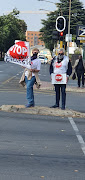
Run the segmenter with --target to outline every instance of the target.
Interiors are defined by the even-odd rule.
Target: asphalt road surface
[[[18,65],[17,65],[10,63],[0,62],[0,105],[7,104],[27,104],[26,95],[26,89],[19,86],[19,81],[23,71],[23,68]],[[66,108],[71,109],[82,112],[85,112],[85,93],[73,93],[69,92],[67,93],[66,104]],[[35,101],[35,105],[41,106],[45,106],[49,107],[55,104],[55,93],[54,91],[44,90],[45,91],[40,90],[36,90],[35,92],[34,90]],[[48,72],[49,72],[49,65],[44,65],[42,64],[40,73],[39,75],[41,80],[44,81],[50,81],[50,76]],[[70,86],[76,86],[76,83],[78,82],[70,80],[69,82]]]
[[[48,180],[85,180],[85,119],[77,118],[73,118],[69,117],[69,118],[49,116],[45,116],[24,114],[4,112],[0,111],[0,180],[39,180],[43,179]],[[7,104],[26,104],[26,89],[20,88],[18,83],[23,70],[20,66],[17,66],[13,64],[9,63],[0,62],[0,105]],[[84,93],[72,93],[68,92],[67,95],[67,107],[72,109],[77,110],[84,112],[85,110],[85,97]],[[55,95],[54,91],[44,90],[46,91],[39,90],[38,92],[37,90],[34,92],[35,96],[35,101],[36,105],[41,106],[50,106],[54,104],[55,100]],[[43,65],[40,74],[41,80],[46,81],[50,81],[50,76],[48,72],[49,70],[49,65]],[[71,82],[75,84],[76,86],[76,82]]]
[[[15,64],[9,63],[3,62],[5,61],[0,61],[0,82],[4,81],[10,78],[14,78],[12,77],[17,76],[20,78],[23,71],[23,68],[20,66]],[[50,82],[51,81],[49,71],[49,66],[51,65],[47,64],[41,64],[41,69],[39,73],[39,76],[41,81],[45,81]],[[77,81],[70,80],[69,84],[73,86],[77,86]]]
[[[84,144],[85,136],[85,119],[75,119],[59,117],[46,116],[32,115],[8,113],[0,112],[0,180],[38,180],[42,179],[49,180],[85,180],[85,142]]]

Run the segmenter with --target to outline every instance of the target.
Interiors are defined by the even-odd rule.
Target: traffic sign
[[[77,36],[77,40],[85,40],[85,37],[80,37],[82,36],[78,37]]]
[[[66,34],[65,39],[66,42],[68,42],[68,39],[71,43],[72,39],[72,34]]]
[[[77,32],[76,37],[77,41],[82,41],[82,44],[84,40],[85,42],[85,26],[83,25],[77,25]]]
[[[82,36],[85,37],[85,26],[79,26],[78,31],[78,36]]]

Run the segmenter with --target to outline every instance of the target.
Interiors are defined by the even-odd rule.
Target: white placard
[[[51,83],[54,84],[66,84],[66,74],[56,74],[52,73],[51,76]]]
[[[66,34],[65,39],[66,42],[68,42],[68,39],[71,43],[72,41],[72,34],[68,34],[70,35]]]

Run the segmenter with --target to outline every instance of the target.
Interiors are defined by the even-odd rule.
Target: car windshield
[[[40,57],[38,58],[44,59],[44,57]]]

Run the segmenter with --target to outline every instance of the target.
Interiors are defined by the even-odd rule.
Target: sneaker
[[[28,104],[24,106],[27,108],[34,107],[34,104]]]
[[[49,108],[59,108],[59,106],[58,105],[54,105]]]

